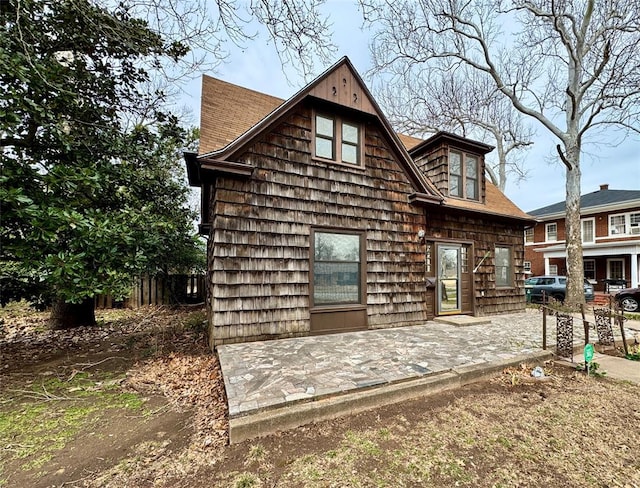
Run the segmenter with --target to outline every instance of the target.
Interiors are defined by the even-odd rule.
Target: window
[[[592,218],[588,219],[581,220],[581,227],[582,243],[591,243],[595,242],[595,219]]]
[[[584,271],[584,275],[586,279],[591,280],[596,280],[596,275],[595,260],[591,259],[584,259],[583,263]]]
[[[524,237],[525,243],[533,243],[534,241],[534,228],[528,228],[526,229],[525,230]]]
[[[609,235],[624,235],[628,234],[633,235],[640,235],[640,213],[638,212],[633,213],[614,215],[609,216]]]
[[[547,274],[554,276],[558,275],[558,266],[555,264],[551,264],[553,265],[549,265],[549,273]]]
[[[361,255],[363,234],[345,233],[337,231],[314,231],[313,236],[313,261],[312,265],[313,275],[313,302],[314,306],[348,304],[357,304],[362,303],[363,297],[361,281],[362,274],[361,265]]]
[[[626,234],[626,217],[623,213],[622,215],[611,215],[609,218],[609,231],[610,235]]]
[[[621,259],[607,259],[607,279],[621,280],[625,278],[624,261]]]
[[[460,152],[452,151],[449,154],[449,195],[451,196],[475,200],[479,200],[479,162],[478,157]]]
[[[523,265],[524,271],[527,274],[531,274],[531,262],[529,261],[524,261]]]
[[[555,223],[549,223],[551,224],[546,224],[546,242],[558,241],[557,240],[557,224]]]
[[[346,163],[352,165],[362,165],[361,125],[345,121],[338,117],[318,114],[314,116],[314,134],[315,138],[314,147],[314,156],[322,159]]]
[[[495,249],[495,262],[496,284],[497,287],[508,287],[512,286],[513,281],[512,274],[511,247],[496,247]]]

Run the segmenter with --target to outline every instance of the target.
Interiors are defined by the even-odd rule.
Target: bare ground
[[[0,486],[77,487],[218,486],[222,487],[471,486],[547,486],[640,487],[640,387],[588,376],[547,363],[545,381],[533,381],[529,374],[532,364],[506,371],[498,377],[467,388],[301,428],[228,447],[225,393],[216,357],[209,353],[203,338],[203,311],[156,308],[100,312],[98,328],[52,332],[44,329],[45,315],[16,307],[3,310],[0,326]]]

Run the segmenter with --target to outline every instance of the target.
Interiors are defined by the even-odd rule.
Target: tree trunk
[[[584,290],[584,272],[581,227],[580,210],[581,177],[580,162],[580,147],[576,144],[567,148],[566,157],[572,167],[566,170],[566,245],[567,257],[566,261],[567,267],[567,293],[565,301],[571,307],[585,303]]]
[[[93,326],[96,324],[95,313],[95,304],[93,298],[89,298],[78,304],[71,303],[67,303],[60,299],[57,299],[52,306],[50,318],[48,324],[50,328],[55,330],[72,328],[84,326]]]

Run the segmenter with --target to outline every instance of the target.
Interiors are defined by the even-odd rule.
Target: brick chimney
[[[600,191],[607,190],[609,189],[609,184],[601,184],[600,187]]]

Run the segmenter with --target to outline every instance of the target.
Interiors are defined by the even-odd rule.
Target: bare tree
[[[385,47],[377,50],[376,66],[381,69],[394,65],[407,68],[425,67],[432,63],[452,69],[465,65],[489,76],[499,91],[521,112],[537,120],[558,142],[556,148],[559,157],[566,167],[566,202],[568,297],[569,303],[583,303],[583,270],[580,216],[581,156],[585,142],[595,141],[602,129],[615,127],[625,135],[640,130],[640,2],[621,0],[583,0],[360,0],[367,20],[378,28],[372,44]]]
[[[330,23],[320,10],[325,0],[306,0],[302,2],[290,0],[189,0],[128,0],[124,5],[138,17],[147,19],[151,28],[160,33],[171,42],[183,44],[189,48],[188,55],[182,57],[177,65],[164,66],[165,74],[174,81],[182,77],[188,77],[214,68],[227,57],[227,46],[229,42],[239,46],[259,38],[261,27],[266,31],[266,41],[273,44],[283,66],[291,66],[307,77],[314,72],[315,62],[326,64],[337,49],[329,37]],[[107,3],[111,0],[94,0],[98,4]]]
[[[504,192],[508,177],[513,176],[519,182],[528,176],[521,153],[532,145],[533,129],[523,122],[523,116],[495,87],[492,81],[483,74],[461,67],[455,70],[427,69],[416,73],[411,67],[407,70],[403,67],[397,71],[397,65],[391,65],[377,73],[383,77],[383,81],[378,82],[376,91],[394,126],[405,133],[423,136],[442,130],[455,132],[496,146],[495,159],[488,159],[486,169],[491,181]],[[379,59],[381,54],[374,53],[374,58]],[[385,49],[378,45],[375,49]]]

